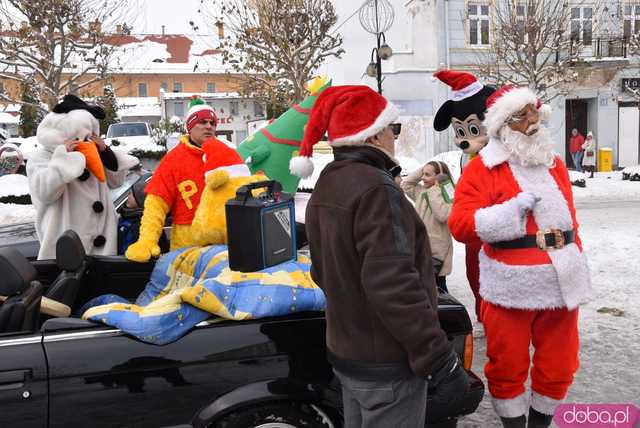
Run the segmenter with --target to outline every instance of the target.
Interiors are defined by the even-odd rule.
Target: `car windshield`
[[[133,136],[145,136],[149,135],[148,130],[146,124],[142,123],[120,123],[118,124],[113,124],[108,128],[107,138],[113,138]]]

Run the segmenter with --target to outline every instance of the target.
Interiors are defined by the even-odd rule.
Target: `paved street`
[[[591,202],[581,199],[577,204],[578,219],[581,225],[580,232],[589,261],[596,298],[581,309],[580,325],[581,335],[581,365],[566,402],[579,403],[631,403],[640,404],[640,388],[638,368],[634,362],[640,361],[640,270],[640,201],[603,201]],[[464,248],[457,243],[454,258],[454,271],[448,279],[449,290],[471,309],[473,299],[464,275]],[[500,423],[493,410],[487,395],[476,412],[459,422],[460,428],[501,427]],[[484,379],[483,368],[486,361],[485,352],[485,338],[474,339],[475,348],[473,370]],[[611,315],[617,310],[623,311],[622,316]]]

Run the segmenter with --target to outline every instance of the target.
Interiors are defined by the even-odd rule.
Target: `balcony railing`
[[[585,45],[584,43],[572,42],[570,46],[571,53],[576,49],[580,49],[579,55],[582,57],[594,57],[598,59],[617,58],[627,58],[629,41],[626,37],[599,37],[591,39],[591,43]]]

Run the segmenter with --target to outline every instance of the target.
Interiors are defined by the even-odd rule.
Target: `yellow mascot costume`
[[[190,143],[188,136],[184,136],[179,145],[165,156],[163,162],[172,168],[157,169],[152,180],[145,190],[147,194],[145,201],[139,239],[127,249],[125,255],[130,260],[138,262],[146,262],[160,254],[158,243],[168,212],[172,213],[172,223],[170,239],[172,250],[188,246],[200,246],[227,243],[225,208],[226,201],[235,196],[236,190],[243,185],[266,179],[263,175],[251,176],[249,170],[235,150],[215,138],[208,138],[200,148]]]

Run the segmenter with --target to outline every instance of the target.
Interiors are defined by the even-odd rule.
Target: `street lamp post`
[[[394,12],[393,7],[388,0],[370,0],[362,6],[359,12],[360,23],[366,31],[376,36],[376,47],[372,49],[371,56],[371,60],[366,70],[366,74],[371,77],[375,77],[377,81],[378,91],[382,95],[382,79],[381,60],[389,59],[393,53],[392,49],[386,42],[384,32],[390,28],[394,20]]]

